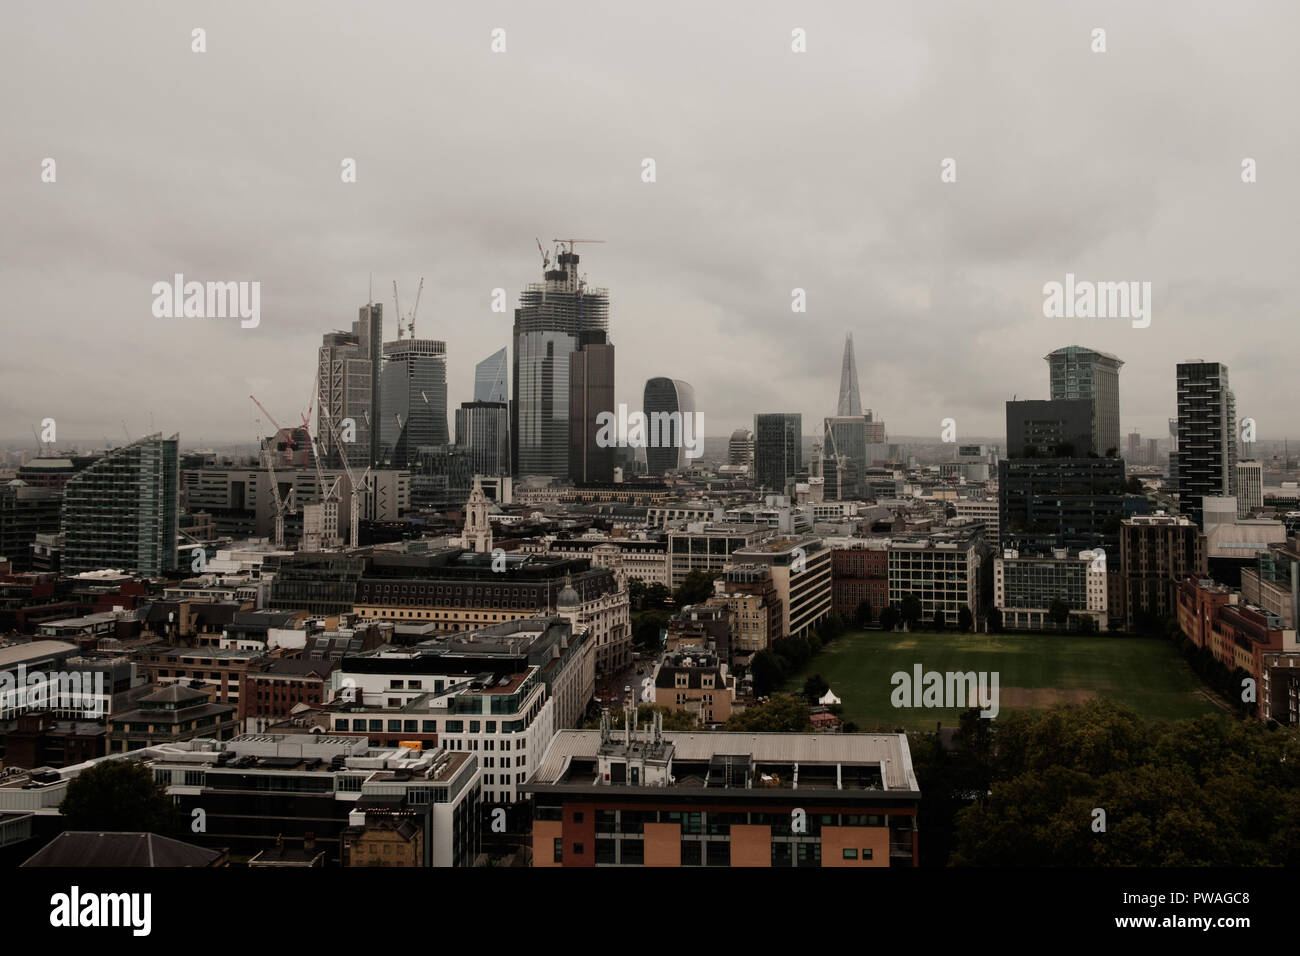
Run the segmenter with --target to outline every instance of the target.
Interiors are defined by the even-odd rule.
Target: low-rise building
[[[674,710],[691,713],[701,727],[711,727],[725,724],[731,714],[731,707],[734,696],[734,679],[729,676],[726,663],[716,653],[693,647],[666,654],[653,672],[654,704]]]
[[[918,865],[916,819],[921,796],[905,734],[781,734],[664,732],[659,729],[612,731],[606,718],[600,731],[564,731],[557,734],[524,790],[533,797],[533,866],[727,866],[788,867]]]

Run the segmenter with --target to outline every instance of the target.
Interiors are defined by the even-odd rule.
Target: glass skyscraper
[[[105,569],[118,569],[144,575],[156,575],[177,569],[179,471],[178,438],[153,435],[109,452],[69,479],[64,489],[61,524],[64,543],[62,570],[66,575]]]
[[[1119,456],[1121,448],[1120,411],[1118,380],[1120,368],[1124,363],[1114,355],[1076,346],[1069,346],[1055,351],[1046,356],[1050,372],[1050,400],[1087,399],[1092,402],[1092,452],[1099,456]],[[1079,449],[1076,454],[1082,455],[1087,450]]]
[[[798,413],[766,413],[754,415],[754,478],[755,486],[777,494],[784,494],[788,482],[796,477],[802,466],[802,416]]]
[[[514,353],[511,423],[513,470],[515,474],[561,477],[570,475],[570,356],[586,341],[601,341],[589,333],[605,333],[608,328],[609,299],[607,290],[588,286],[578,272],[579,256],[570,250],[557,255],[555,268],[544,271],[544,283],[530,283],[521,294],[520,305],[515,311],[513,335]]]
[[[508,402],[507,387],[508,369],[506,348],[502,348],[477,364],[475,368],[474,402],[504,403]]]
[[[379,429],[381,446],[380,459],[397,468],[406,468],[416,461],[419,446],[448,445],[446,351],[445,342],[426,339],[404,339],[384,344],[385,362],[381,379],[381,406],[383,414]]]
[[[1235,496],[1236,490],[1237,457],[1235,395],[1229,388],[1228,367],[1220,363],[1194,361],[1177,364],[1177,446],[1173,456],[1177,463],[1177,486],[1181,511],[1203,528],[1203,497],[1208,496]]]
[[[666,446],[646,448],[647,470],[649,475],[660,476],[671,470],[685,469],[689,463],[683,443],[682,420],[691,415],[690,428],[694,429],[695,398],[694,389],[688,382],[663,377],[648,379],[644,388],[643,407],[649,425],[648,442],[657,439]],[[702,441],[702,436],[692,433],[693,440]],[[663,421],[665,425],[655,426],[655,421]],[[671,417],[656,420],[655,415]]]

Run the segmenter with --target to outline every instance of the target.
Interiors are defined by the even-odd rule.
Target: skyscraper
[[[1236,494],[1238,502],[1238,517],[1249,517],[1254,509],[1263,508],[1263,477],[1262,462],[1252,459],[1240,460],[1237,465],[1237,481]]]
[[[579,335],[579,349],[569,354],[569,476],[575,483],[613,483],[615,444],[601,445],[597,440],[599,431],[598,416],[603,412],[614,412],[614,346],[606,341],[604,331],[585,331]]]
[[[396,468],[406,468],[416,461],[419,446],[448,445],[447,406],[446,346],[443,341],[409,338],[383,344],[385,360],[381,376],[381,402],[383,417],[380,423],[380,459]]]
[[[764,488],[783,495],[789,481],[793,480],[802,467],[802,416],[798,413],[764,413],[755,415],[754,438],[754,479],[756,487]]]
[[[507,349],[502,348],[477,364],[475,368],[474,402],[506,403],[508,399],[507,390],[508,366],[507,361]]]
[[[376,424],[383,420],[379,390],[382,359],[382,306],[376,302],[359,308],[359,317],[349,332],[336,331],[324,335],[318,354],[318,388],[319,392],[318,437],[324,462],[332,466],[340,464],[342,451],[338,447],[328,420],[332,419],[343,441],[348,462],[354,466],[378,465],[380,458],[380,431]],[[348,442],[349,432],[354,440]]]
[[[644,387],[643,410],[650,425],[648,440],[660,439],[660,447],[646,447],[647,474],[658,477],[669,471],[687,468],[689,463],[683,442],[682,421],[689,416],[693,419],[689,427],[694,428],[695,398],[693,386],[683,381],[662,377],[648,379]],[[666,422],[664,427],[653,424],[658,421]],[[664,442],[672,442],[665,448]]]
[[[471,475],[496,476],[508,473],[510,466],[509,449],[509,416],[508,405],[503,402],[485,402],[475,401],[462,404],[455,412],[456,436],[456,445],[463,450],[469,461],[468,468]]]
[[[1227,365],[1193,360],[1176,365],[1178,424],[1176,457],[1177,465],[1177,486],[1180,498],[1180,509],[1203,529],[1203,498],[1207,496],[1235,496],[1237,453],[1235,434],[1235,397],[1229,386]]]
[[[1012,459],[1029,458],[1086,458],[1095,445],[1092,427],[1092,403],[1084,399],[1062,399],[1058,400],[1023,400],[1006,402],[1007,456]]]
[[[1123,362],[1113,355],[1077,346],[1069,346],[1057,350],[1044,357],[1050,372],[1050,399],[1055,400],[1088,399],[1092,404],[1092,452],[1099,456],[1119,456],[1121,452],[1118,376]],[[1088,449],[1078,449],[1076,454],[1083,456]]]
[[[586,341],[595,342],[590,333],[607,331],[609,304],[607,289],[589,287],[578,273],[579,256],[573,252],[571,243],[568,250],[558,253],[554,269],[545,269],[543,283],[531,283],[523,290],[515,316],[513,334],[513,384],[511,401],[511,434],[513,470],[516,474],[563,476],[570,474],[570,355]]]
[[[862,409],[859,390],[859,381],[853,347],[851,331],[846,336],[842,362],[840,386],[837,407],[837,416],[862,416]]]
[[[729,439],[728,454],[728,464],[735,466],[747,466],[752,467],[754,455],[754,433],[748,429],[741,428],[733,431]]]
[[[159,433],[110,451],[67,481],[64,491],[61,522],[64,541],[62,568],[66,575],[111,568],[152,576],[177,569],[179,482],[178,436],[163,439]]]

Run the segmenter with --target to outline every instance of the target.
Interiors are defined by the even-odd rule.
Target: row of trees
[[[843,634],[845,627],[838,615],[832,614],[816,624],[807,637],[787,637],[774,640],[769,648],[757,652],[750,663],[749,672],[753,679],[755,693],[759,696],[764,696],[779,688],[789,679],[796,674],[827,644]]]
[[[990,722],[968,711],[947,749],[937,734],[912,734],[912,757],[923,796],[919,824],[926,834],[921,846],[923,865],[1026,866],[1239,866],[1300,865],[1300,732],[1212,715],[1172,723],[1146,721],[1122,703],[1097,698],[1084,704],[1061,705],[1045,711],[1014,710]]]
[[[907,594],[901,601],[890,604],[881,610],[879,622],[882,630],[893,631],[904,625],[909,630],[914,630],[922,623],[923,611],[921,600],[915,594]],[[964,605],[959,608],[957,627],[958,632],[965,633],[970,632],[974,625],[974,618],[969,608]],[[862,602],[855,614],[855,623],[860,627],[870,626],[873,619],[873,611],[869,602]],[[928,623],[929,629],[941,632],[948,629],[946,618],[942,611],[936,610]]]

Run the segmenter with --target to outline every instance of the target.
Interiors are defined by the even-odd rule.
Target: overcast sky
[[[0,285],[7,333],[0,354],[0,438],[23,438],[44,417],[56,418],[61,442],[179,431],[186,444],[254,439],[253,390],[282,423],[296,421],[309,400],[321,333],[351,326],[371,275],[393,339],[392,279],[408,304],[425,276],[416,334],[448,342],[450,408],[472,397],[473,364],[508,343],[519,289],[541,276],[534,236],[606,239],[578,249],[590,283],[610,288],[618,400],[639,408],[645,379],[663,374],[693,383],[709,435],[724,434],[761,411],[801,411],[806,434],[835,406],[844,333],[854,332],[863,399],[895,434],[936,435],[949,416],[961,435],[1002,435],[1007,398],[1047,398],[1047,352],[1078,343],[1121,356],[1122,428],[1162,437],[1174,408],[1174,363],[1192,357],[1228,363],[1240,415],[1257,418],[1260,438],[1296,437],[1296,297],[1300,60],[1293,49],[1300,19],[1292,3],[584,3],[109,3],[9,2],[1,15]],[[154,318],[151,286],[180,272],[188,279],[261,282],[261,326],[245,330],[236,319]],[[1152,323],[1043,317],[1043,283],[1078,278],[1152,282]],[[494,287],[508,290],[510,312],[489,310]],[[1244,157],[1257,160],[1258,183],[1241,183]],[[343,158],[356,158],[357,183],[340,182]],[[206,29],[207,53],[191,53],[193,27]],[[806,289],[807,313],[791,313],[793,288]],[[57,160],[57,182],[41,183],[43,158]],[[940,182],[940,163],[955,158],[957,182]],[[1092,28],[1106,29],[1106,53],[1092,53]],[[807,53],[791,52],[793,29],[806,29]],[[655,159],[657,182],[641,182],[645,157]],[[506,53],[490,51],[496,27],[505,29]]]

